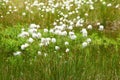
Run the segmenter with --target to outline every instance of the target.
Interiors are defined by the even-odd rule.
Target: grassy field
[[[0,3],[0,80],[120,80],[120,31],[120,0],[24,0],[1,0]]]

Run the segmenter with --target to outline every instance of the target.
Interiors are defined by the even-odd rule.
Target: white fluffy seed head
[[[18,52],[13,53],[14,56],[21,55],[22,52],[20,51],[16,51]]]
[[[55,50],[59,50],[61,48],[59,46],[55,46]]]
[[[104,30],[104,26],[102,25],[100,25],[99,28],[100,31],[103,31]]]
[[[71,35],[70,38],[72,40],[74,40],[78,37],[75,35]]]
[[[87,38],[86,42],[89,44],[91,41],[91,39],[89,38]]]
[[[29,38],[28,41],[28,42],[32,43],[34,41],[33,38]]]
[[[68,48],[64,51],[67,53],[71,50]]]
[[[46,34],[48,31],[48,29],[45,28],[44,31]]]
[[[63,44],[68,45],[69,45],[69,41],[68,43],[67,41]]]
[[[52,38],[51,41],[52,43],[56,43],[56,38]]]
[[[88,29],[92,29],[92,25],[88,25],[87,27]]]
[[[87,37],[87,30],[84,28],[81,30],[83,37]]]
[[[83,42],[82,45],[83,48],[87,47],[88,43],[87,42]]]
[[[38,51],[38,55],[41,55],[41,51]]]

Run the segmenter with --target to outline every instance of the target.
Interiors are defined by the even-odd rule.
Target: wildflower
[[[13,6],[9,6],[9,9],[13,8],[11,7]]]
[[[55,31],[52,29],[51,28],[49,32],[52,33]]]
[[[106,2],[104,1],[101,3],[104,5],[106,5]]]
[[[92,29],[92,25],[88,25],[87,27],[88,29]]]
[[[78,37],[76,35],[72,35],[69,37],[73,40],[74,40]]]
[[[40,25],[36,25],[37,30],[39,27],[40,29]]]
[[[34,29],[32,28],[37,28],[36,24],[30,24],[29,28]]]
[[[86,42],[89,44],[91,41],[91,39],[89,38],[87,38]]]
[[[120,4],[117,4],[115,7],[115,8],[119,8]]]
[[[83,26],[83,25],[79,19],[76,24],[76,27]]]
[[[67,31],[65,31],[61,32],[62,37],[63,36],[66,36],[67,35]]]
[[[76,39],[78,37],[74,34],[75,33],[71,31],[70,33],[69,31],[69,35],[72,40]]]
[[[49,37],[45,39],[49,42],[51,41],[51,38],[50,39]]]
[[[38,51],[38,55],[41,55],[41,51]]]
[[[48,45],[50,40],[47,38],[41,38],[41,41],[42,45],[47,46]]]
[[[98,22],[97,24],[99,27],[100,23],[100,22]]]
[[[39,46],[41,47],[45,44],[42,43],[40,43]]]
[[[102,25],[101,26],[100,24],[99,29],[101,32],[104,28],[104,26]]]
[[[87,42],[83,42],[82,45],[83,49],[84,48],[89,44]]]
[[[84,28],[81,30],[83,37],[87,37],[87,30]]]
[[[57,42],[56,41],[56,38],[52,38],[51,41],[53,43]]]
[[[41,33],[37,33],[37,38],[41,38]]]
[[[33,33],[32,36],[34,38],[41,38],[41,33]]]
[[[85,13],[85,16],[88,16],[88,13]]]
[[[65,51],[67,53],[70,51],[68,47]]]
[[[93,10],[94,10],[94,6],[92,5],[90,5],[90,9]]]
[[[48,54],[46,53],[44,53],[45,58]]]
[[[44,29],[44,32],[47,33],[48,31],[48,29]]]
[[[22,31],[22,33],[18,35],[18,37],[22,37],[22,38],[30,36],[29,35],[29,33],[24,31]]]
[[[3,18],[3,16],[0,17]]]
[[[38,32],[37,31],[37,29],[33,28],[31,29],[28,30],[28,31],[30,34]]]
[[[9,10],[6,14],[10,14]]]
[[[106,7],[111,7],[113,5],[110,3],[106,5],[108,6]]]
[[[25,16],[26,14],[27,13],[23,12],[22,15]]]
[[[28,42],[32,43],[34,41],[33,38],[29,38],[28,41]]]
[[[68,45],[69,45],[69,41],[68,43],[67,41],[63,44]]]
[[[74,32],[70,31],[69,34],[70,36],[74,35]]]
[[[12,54],[15,56],[22,54],[21,53],[21,51],[18,51]]]
[[[61,48],[59,46],[55,46],[55,50],[59,50]]]
[[[21,46],[22,51],[23,50],[29,46],[29,45],[30,44],[26,43],[22,45]]]
[[[61,30],[55,30],[54,34],[59,35],[61,35],[62,31],[61,33]]]

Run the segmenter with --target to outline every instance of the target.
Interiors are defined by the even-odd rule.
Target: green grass
[[[75,10],[76,5],[72,2],[73,6],[70,11],[63,9],[60,7],[58,7],[53,15],[51,12],[48,12],[38,11],[36,7],[30,8],[35,12],[32,14],[25,10],[25,5],[23,5],[23,2],[19,3],[17,1],[11,0],[14,2],[5,5],[7,6],[3,6],[1,1],[0,4],[0,18],[2,14],[4,17],[0,19],[0,80],[119,80],[120,78],[120,69],[119,71],[120,63],[120,35],[119,31],[120,31],[119,27],[120,13],[119,8],[114,8],[116,5],[120,3],[120,1],[104,0],[108,3],[112,3],[112,7],[107,7],[104,5],[99,1],[95,2],[94,7],[95,5],[95,10],[91,10],[89,9],[89,5],[87,4],[82,5],[80,9],[78,9],[79,12],[69,16],[67,19],[72,20],[78,16],[79,16],[85,20],[85,22],[82,28],[80,27],[79,28],[75,27],[72,31],[74,31],[77,37],[75,40],[71,40],[68,36],[61,36],[49,33],[44,33],[44,28],[50,29],[54,27],[52,23],[62,17],[59,12],[64,12],[62,13],[67,14],[70,12]],[[28,25],[32,23],[40,24],[41,27],[37,30],[42,34],[42,37],[51,37],[49,38],[55,37],[57,41],[55,42],[57,43],[51,43],[47,46],[40,47],[39,44],[41,39],[33,39],[36,40],[32,43],[31,43],[29,47],[24,50],[21,50],[21,45],[27,42],[28,37],[24,38],[21,38],[17,36],[21,33],[21,28],[25,28],[26,32],[28,29]],[[88,30],[88,37],[83,37],[80,31],[83,28],[86,28],[89,24],[93,25],[93,29],[92,30]],[[19,11],[8,15],[5,13],[9,10],[8,7],[9,5],[13,5],[12,6],[16,5],[17,6],[19,10]],[[84,48],[83,49],[82,44],[87,38],[91,38],[92,42],[86,47]],[[102,31],[99,31],[97,26],[96,23],[99,22],[106,28]],[[14,56],[13,53],[17,51],[21,51],[23,53],[22,54],[18,56]],[[64,45],[65,40],[69,42],[69,45]],[[27,14],[26,16],[22,16],[22,12],[26,12]],[[60,48],[59,50],[55,50],[55,46],[59,46]],[[70,48],[70,52],[65,52],[66,48]],[[84,13],[88,13],[90,15],[87,17],[85,17]],[[36,54],[39,51],[41,51],[41,55]],[[24,6],[20,7],[18,7],[20,4]],[[69,23],[64,23],[69,26]],[[117,30],[113,30],[114,27]],[[65,30],[68,32],[71,30]],[[56,22],[59,24],[60,21]],[[39,0],[43,2],[45,1],[41,0]],[[44,4],[47,5],[48,3]],[[43,15],[43,17],[40,16]]]

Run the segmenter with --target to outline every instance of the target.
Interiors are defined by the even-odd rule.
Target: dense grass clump
[[[111,0],[19,0],[2,0],[0,3],[0,80],[120,80],[120,69],[119,71],[120,64],[120,35],[119,31],[120,21],[120,1],[118,0],[115,1]]]

